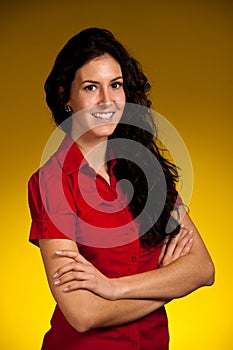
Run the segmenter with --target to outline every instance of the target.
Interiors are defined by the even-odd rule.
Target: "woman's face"
[[[73,112],[72,133],[74,137],[78,132],[82,136],[93,140],[101,138],[106,138],[113,133],[114,130],[122,115],[125,101],[125,95],[123,87],[123,80],[121,68],[119,64],[112,56],[106,54],[104,55],[93,59],[85,64],[79,69],[77,71],[71,86],[70,99],[67,104],[71,106]]]

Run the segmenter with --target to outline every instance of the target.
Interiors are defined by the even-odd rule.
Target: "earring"
[[[70,105],[66,105],[65,107],[64,105],[64,110],[67,115],[70,116],[72,115],[72,109]]]

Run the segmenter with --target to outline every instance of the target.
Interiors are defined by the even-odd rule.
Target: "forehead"
[[[76,73],[75,78],[80,79],[87,79],[89,75],[90,76],[95,76],[100,78],[103,77],[109,77],[113,75],[116,75],[121,76],[122,74],[120,65],[117,60],[108,54],[104,54],[104,55],[92,59],[86,63],[80,68],[76,71]]]

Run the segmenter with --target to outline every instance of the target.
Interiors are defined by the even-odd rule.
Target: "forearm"
[[[55,254],[57,250],[62,248],[67,249],[77,249],[77,248],[74,242],[67,240],[48,240],[44,239],[39,242],[50,288],[53,295],[58,305],[68,322],[79,332],[83,332],[93,328],[106,327],[119,325],[134,321],[154,311],[164,305],[166,301],[146,300],[133,300],[133,297],[129,300],[119,300],[113,301],[105,299],[88,290],[80,289],[67,293],[63,290],[68,284],[55,285],[53,276],[59,266],[62,266],[71,261],[71,259],[60,257]]]
[[[214,266],[206,248],[196,228],[186,213],[183,219],[183,228],[176,237],[172,238],[168,245],[165,241],[161,250],[159,261],[159,269],[124,277],[112,279],[106,277],[80,254],[76,251],[68,250],[59,251],[60,258],[65,257],[75,259],[75,264],[70,264],[64,265],[58,270],[54,277],[56,279],[55,283],[62,285],[67,284],[66,290],[70,292],[74,290],[86,289],[106,299],[112,300],[125,299],[144,299],[169,300],[187,295],[198,288],[205,285],[211,285],[214,280]]]
[[[62,309],[67,320],[77,331],[82,332],[95,328],[108,327],[126,324],[132,322],[141,318],[162,307],[165,303],[165,301],[155,300],[143,300],[125,299],[113,301],[104,299],[88,291],[74,291],[72,296],[70,293],[70,298],[74,297],[75,300],[77,294],[79,299],[81,296],[83,302],[80,310],[80,305],[72,309],[75,311],[71,313],[65,306],[65,313]]]
[[[131,276],[124,277],[114,280],[116,293],[115,298],[142,298],[165,299],[172,299],[184,296],[205,285],[211,285],[213,282],[213,266],[211,261],[207,259],[198,264],[194,255],[190,253],[189,255],[180,258],[169,265],[156,270],[151,271]]]
[[[125,324],[139,319],[162,307],[166,302],[161,300],[149,300],[151,299],[146,300],[140,299],[142,300],[136,299],[120,299],[122,300],[110,301],[111,305],[105,305],[103,314],[101,313],[103,309],[99,304],[98,307],[99,314],[95,317],[96,321],[94,325],[93,323],[93,328],[99,327],[103,327],[119,325]]]
[[[183,218],[182,222],[186,229],[192,231],[192,240],[193,242],[191,250],[189,254],[180,257],[174,261],[159,269],[132,276],[124,277],[114,281],[116,285],[115,291],[118,293],[117,298],[143,298],[166,299],[172,299],[181,297],[187,295],[201,286],[210,285],[214,282],[214,265],[197,229],[188,215],[186,213]]]

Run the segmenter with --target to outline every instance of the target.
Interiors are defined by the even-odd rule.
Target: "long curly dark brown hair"
[[[165,157],[156,139],[157,131],[153,117],[150,111],[151,102],[148,96],[151,88],[147,78],[144,74],[140,64],[108,30],[97,28],[88,28],[73,36],[62,49],[56,59],[52,70],[45,83],[46,101],[51,110],[56,124],[61,126],[68,133],[71,127],[69,123],[70,119],[64,108],[70,97],[71,85],[77,70],[90,60],[108,53],[119,62],[122,71],[123,85],[127,103],[121,121],[109,139],[119,139],[132,140],[146,147],[151,152],[136,151],[129,146],[127,157],[123,140],[120,147],[117,147],[116,154],[117,161],[114,167],[114,172],[118,180],[128,179],[134,187],[134,194],[129,207],[135,219],[142,213],[140,217],[141,237],[141,243],[147,246],[153,246],[159,243],[167,236],[173,237],[179,231],[180,227],[176,220],[171,217],[171,213],[174,209],[177,198],[176,183],[178,179],[177,167]],[[150,174],[150,186],[144,173],[137,164],[143,164]],[[147,210],[143,210],[149,197],[153,199]],[[153,156],[157,161],[157,166],[151,166],[154,161]],[[133,114],[131,108],[137,104],[140,108],[133,108]],[[134,122],[130,123],[133,117]]]

